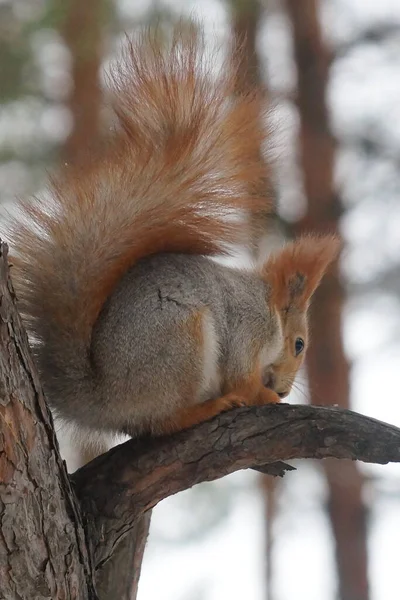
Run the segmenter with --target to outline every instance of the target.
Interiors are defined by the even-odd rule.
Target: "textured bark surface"
[[[295,59],[298,73],[298,105],[300,117],[300,159],[308,205],[306,215],[295,227],[297,235],[305,232],[334,233],[339,232],[339,220],[342,210],[340,199],[334,188],[333,177],[335,154],[335,140],[330,130],[326,94],[329,72],[330,54],[322,38],[318,12],[319,4],[318,0],[286,0],[287,9],[292,23]],[[336,558],[338,573],[340,600],[368,600],[367,519],[362,497],[363,479],[354,462],[339,466],[327,460],[324,465],[329,487],[329,513],[336,545]],[[344,408],[349,408],[349,365],[344,352],[342,337],[342,313],[345,294],[336,265],[323,280],[315,295],[310,316],[310,323],[312,343],[307,352],[307,361],[310,385],[310,400],[312,404],[322,403],[328,406],[335,403]]]
[[[96,591],[100,600],[136,600],[139,580],[145,547],[149,532],[152,511],[148,511],[134,526],[129,533],[116,548],[109,560],[99,569],[95,573]],[[77,447],[77,465],[82,466],[93,460],[98,456],[108,451],[109,444],[98,445],[96,452],[92,449]]]
[[[100,600],[136,600],[141,569],[146,542],[148,537],[151,517],[151,511],[147,511],[138,521],[126,537],[119,543],[109,561],[108,560],[97,573],[96,580],[96,588]]]
[[[299,405],[270,405],[262,407],[243,408],[231,410],[193,428],[165,438],[129,441],[115,448],[78,470],[72,477],[85,519],[96,566],[102,565],[112,554],[117,545],[139,518],[163,499],[203,481],[211,481],[238,470],[296,458],[349,458],[383,464],[391,461],[400,462],[400,429],[347,410]]]
[[[27,339],[13,302],[13,292],[9,281],[6,260],[6,246],[0,245],[0,496],[0,596],[2,600],[95,599],[83,529],[76,503],[65,468],[59,454],[51,417],[45,404],[39,383],[30,356]]]

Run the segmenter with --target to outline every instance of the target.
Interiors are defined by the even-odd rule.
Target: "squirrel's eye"
[[[305,344],[303,339],[300,337],[298,337],[295,342],[295,356],[297,356],[303,351],[304,347]]]

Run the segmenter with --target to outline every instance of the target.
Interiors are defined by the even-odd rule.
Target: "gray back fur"
[[[202,384],[205,356],[186,324],[199,313],[205,313],[212,323],[213,335],[218,346],[217,367],[220,374],[219,385],[213,391],[213,396],[220,395],[225,382],[245,376],[255,367],[251,358],[256,343],[273,347],[280,335],[278,320],[269,312],[267,301],[269,291],[265,283],[255,274],[223,266],[205,257],[185,255],[161,254],[143,260],[126,273],[103,308],[93,333],[91,353],[92,376],[88,378],[96,382],[94,392],[87,395],[87,405],[73,408],[74,417],[79,409],[81,422],[89,427],[128,432],[134,434],[148,430],[157,431],[157,424],[185,405],[205,400],[207,391]],[[62,396],[58,412],[63,415]]]

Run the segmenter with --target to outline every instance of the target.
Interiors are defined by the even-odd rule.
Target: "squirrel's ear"
[[[263,278],[271,285],[272,293],[272,301],[279,310],[288,309],[292,306],[302,310],[306,309],[312,296],[328,266],[338,256],[340,245],[339,239],[334,236],[306,236],[288,244],[275,254],[268,258],[263,267]]]

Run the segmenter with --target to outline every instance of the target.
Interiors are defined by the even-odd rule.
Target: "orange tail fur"
[[[57,359],[59,349],[67,351],[76,378],[80,371],[79,361],[88,356],[92,328],[105,301],[124,272],[142,257],[159,252],[177,252],[210,255],[223,251],[226,244],[241,238],[243,224],[229,217],[236,211],[257,211],[265,200],[256,197],[263,169],[257,150],[262,140],[259,124],[259,100],[255,94],[239,97],[235,93],[236,66],[224,64],[218,73],[214,73],[213,59],[205,54],[203,37],[192,28],[189,33],[181,34],[176,30],[168,47],[160,48],[155,35],[147,33],[139,40],[128,44],[124,55],[111,76],[114,109],[120,123],[102,150],[82,166],[67,166],[51,183],[48,192],[41,197],[18,203],[23,216],[13,223],[10,237],[14,264],[13,277],[21,307],[32,336],[40,343]]]

